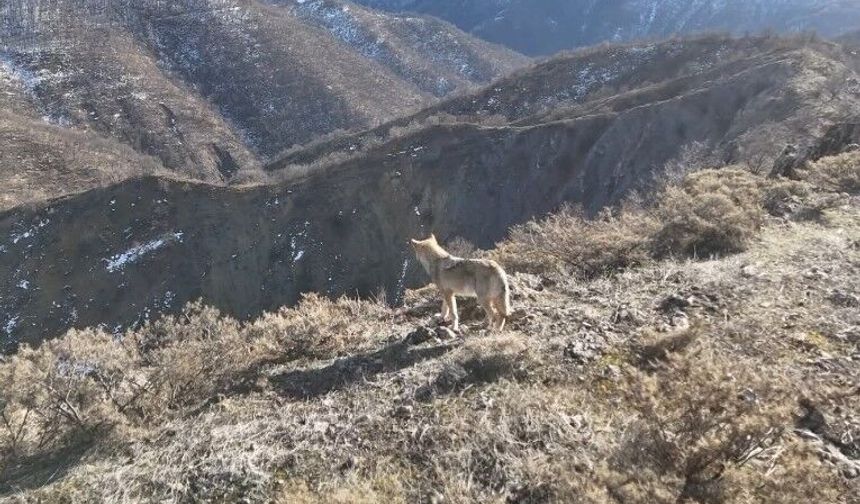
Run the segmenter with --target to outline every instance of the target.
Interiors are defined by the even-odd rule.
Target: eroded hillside
[[[515,312],[504,333],[489,333],[474,302],[460,304],[466,326],[459,338],[438,322],[439,301],[433,287],[407,293],[403,308],[391,308],[380,301],[328,300],[317,295],[244,324],[201,305],[188,306],[181,314],[117,336],[105,328],[76,331],[0,362],[0,411],[7,422],[0,429],[0,500],[35,502],[99,501],[126,502],[246,501],[251,502],[537,502],[634,503],[825,502],[853,504],[860,489],[860,310],[860,155],[855,151],[806,165],[791,180],[753,175],[743,166],[698,172],[657,193],[651,205],[632,204],[591,221],[570,210],[515,228],[495,250],[477,251],[460,242],[459,251],[499,259],[511,274]]]

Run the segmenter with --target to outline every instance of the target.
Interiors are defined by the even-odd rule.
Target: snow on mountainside
[[[103,166],[89,158],[71,164],[61,151],[47,164],[32,146],[64,143],[29,137],[27,131],[64,136],[63,129],[84,132],[106,142],[80,150],[99,154],[129,158],[127,146],[181,177],[216,183],[258,180],[260,163],[283,149],[338,130],[370,127],[419,110],[447,94],[472,90],[529,62],[526,57],[465,34],[448,23],[430,18],[379,13],[341,0],[270,1],[218,0],[24,0],[0,4],[0,112],[0,130],[16,132],[0,140],[5,151],[22,153],[27,170],[0,171],[0,186],[14,189],[0,193],[0,209],[38,197],[50,197],[101,185],[97,180],[116,181],[129,173],[154,172],[153,162],[142,158],[126,166]],[[46,186],[38,182],[48,177],[56,182]]]
[[[662,37],[673,34],[718,30],[726,30],[738,33],[768,29],[794,32],[812,29],[826,35],[837,35],[860,26],[860,3],[852,0],[467,0],[357,0],[369,6],[396,11],[415,11],[439,16],[476,35],[529,54],[548,54],[562,49],[593,44],[606,40],[619,41],[645,37]]]

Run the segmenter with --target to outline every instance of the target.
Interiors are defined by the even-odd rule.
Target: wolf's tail
[[[510,298],[510,289],[508,280],[506,275],[504,271],[499,268],[499,273],[500,271],[503,287],[503,292],[502,315],[507,319],[512,313]]]

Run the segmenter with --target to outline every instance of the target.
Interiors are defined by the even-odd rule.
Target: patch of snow
[[[8,319],[4,327],[5,333],[6,331],[7,336],[11,336],[14,330],[18,325],[20,321],[20,316],[15,316]]]
[[[402,296],[405,289],[405,280],[408,269],[410,262],[408,257],[404,259],[401,269],[401,272],[397,284],[397,290],[396,294],[398,301]]]
[[[60,111],[49,109],[46,103],[40,102],[37,91],[40,86],[51,83],[58,83],[69,76],[62,72],[53,72],[44,68],[35,72],[15,60],[7,53],[0,53],[0,80],[5,76],[14,84],[18,86],[27,94],[39,103],[42,114],[41,119],[47,123],[67,127],[71,125],[71,121]]]
[[[28,290],[30,285],[29,281],[25,280],[21,280],[16,286],[24,290]]]
[[[122,253],[116,254],[104,260],[106,263],[106,269],[110,272],[116,272],[122,270],[128,265],[136,262],[146,255],[158,250],[175,241],[182,242],[183,232],[169,233],[160,238],[148,242],[131,248]]]
[[[33,94],[42,81],[41,77],[24,66],[17,63],[7,54],[0,53],[0,68],[11,80],[19,85],[30,94]]]
[[[14,233],[9,236],[13,244],[18,244],[20,241],[32,238],[36,236],[38,231],[46,226],[50,223],[50,219],[39,219],[39,222],[33,225],[24,231],[18,233]]]
[[[377,60],[381,60],[392,57],[385,48],[383,42],[367,31],[360,25],[355,17],[346,6],[339,8],[335,5],[330,5],[323,0],[298,2],[300,13],[309,18],[330,32],[333,36],[357,50],[366,57]]]

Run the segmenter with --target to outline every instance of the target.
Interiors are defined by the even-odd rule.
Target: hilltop
[[[316,295],[243,324],[201,304],[191,304],[178,314],[117,335],[99,327],[75,331],[0,361],[0,409],[6,422],[0,429],[0,499],[29,502],[184,502],[188,501],[309,502],[704,502],[856,502],[860,479],[860,310],[860,155],[854,149],[798,167],[793,180],[755,175],[742,166],[696,172],[655,192],[652,203],[628,201],[623,208],[587,221],[573,208],[515,228],[494,249],[482,251],[459,241],[457,251],[498,259],[512,275],[515,314],[505,333],[489,334],[474,303],[462,303],[465,332],[458,338],[438,324],[439,301],[432,287],[407,292],[402,308],[391,308],[381,300],[327,299]]]

